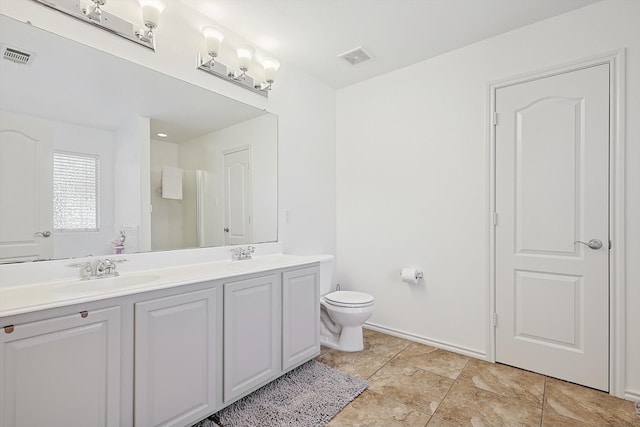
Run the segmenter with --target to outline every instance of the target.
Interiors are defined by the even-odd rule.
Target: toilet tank
[[[326,258],[320,261],[320,273],[319,282],[320,295],[322,296],[332,291],[332,287],[334,270],[334,255],[327,255]]]

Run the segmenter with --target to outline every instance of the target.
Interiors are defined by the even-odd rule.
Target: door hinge
[[[493,112],[492,118],[492,122],[493,126],[496,126],[498,122],[498,114],[497,112]]]
[[[497,212],[493,212],[492,219],[493,225],[496,226],[497,226],[498,219],[498,215]]]
[[[612,242],[613,241],[609,240],[609,250],[613,249],[612,248]]]
[[[497,327],[498,316],[497,313],[494,313],[493,316],[493,326],[496,327]]]

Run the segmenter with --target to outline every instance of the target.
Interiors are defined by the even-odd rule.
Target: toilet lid
[[[336,291],[325,295],[325,300],[330,304],[341,306],[364,306],[369,305],[373,303],[374,299],[371,295],[365,293],[352,291]]]

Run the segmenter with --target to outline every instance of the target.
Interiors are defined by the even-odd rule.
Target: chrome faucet
[[[82,280],[86,280],[110,277],[115,277],[119,276],[116,267],[116,263],[126,261],[125,259],[117,260],[105,258],[96,260],[70,264],[67,266],[72,267],[80,267],[80,276]]]
[[[247,246],[245,247],[236,247],[231,249],[232,255],[232,260],[236,261],[241,260],[245,260],[252,259],[252,255],[255,251],[255,247],[251,246]]]

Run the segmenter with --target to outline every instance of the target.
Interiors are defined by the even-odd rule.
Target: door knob
[[[229,232],[229,228],[227,227],[225,227],[224,230],[225,232]]]
[[[603,245],[601,241],[597,239],[591,239],[590,241],[586,243],[581,241],[575,241],[574,244],[579,243],[589,247],[591,249],[596,250],[601,249]]]
[[[38,237],[42,237],[47,238],[51,236],[51,232],[48,230],[47,230],[40,232],[36,232],[34,235]]]

